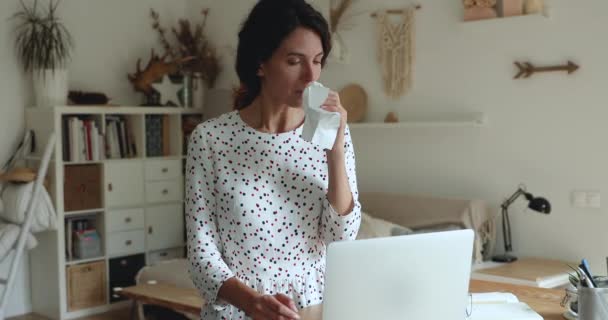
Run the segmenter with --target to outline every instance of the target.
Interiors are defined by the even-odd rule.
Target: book
[[[536,258],[523,258],[511,263],[494,263],[474,267],[474,270],[471,276],[472,279],[500,282],[544,288],[553,288],[565,285],[569,283],[569,273],[572,272],[569,265],[576,266],[576,263],[567,262],[555,260]]]
[[[468,320],[543,320],[542,316],[529,307],[527,304],[519,301],[516,296],[511,293],[504,293],[492,292],[490,293],[473,293],[471,296],[471,304],[469,314],[465,319]]]

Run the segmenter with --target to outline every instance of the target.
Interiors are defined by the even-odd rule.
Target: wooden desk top
[[[560,302],[564,294],[563,290],[557,289],[550,289],[531,287],[501,283],[477,280],[471,280],[470,285],[470,291],[475,293],[488,292],[510,292],[516,295],[519,300],[526,303],[546,320],[563,320],[562,314],[566,310],[560,306]],[[203,301],[196,289],[188,288],[181,288],[169,285],[161,284],[143,284],[126,288],[119,292],[120,295],[142,302],[161,306],[184,312],[195,314],[199,314],[202,307]],[[301,320],[321,320],[321,305],[316,305],[300,310]]]
[[[193,288],[186,288],[163,284],[142,284],[134,286],[128,287],[116,293],[127,298],[149,304],[165,307],[178,311],[190,313],[198,315],[201,311],[203,304],[203,300],[197,290]]]

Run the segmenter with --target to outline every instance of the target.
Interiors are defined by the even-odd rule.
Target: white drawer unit
[[[184,228],[183,205],[179,204],[161,205],[145,208],[146,230],[146,242],[147,250],[158,250],[183,246],[184,242]]]
[[[146,185],[145,198],[147,203],[155,203],[174,202],[183,200],[183,186],[182,179],[174,179],[174,180],[147,182]]]
[[[141,161],[129,161],[117,160],[108,162],[105,167],[105,196],[106,206],[111,208],[118,207],[122,207],[140,205],[144,203],[143,182],[143,167]]]
[[[184,247],[178,247],[180,248],[175,248],[160,250],[149,252],[148,257],[147,263],[150,265],[154,265],[162,261],[181,258],[185,257],[184,252]]]
[[[109,256],[117,256],[138,253],[145,252],[145,235],[144,230],[135,230],[133,231],[116,232],[108,234],[108,252]]]
[[[181,168],[181,160],[149,160],[145,162],[145,179],[148,181],[168,180],[180,178],[182,173]]]
[[[195,126],[203,121],[202,109],[190,108],[128,106],[103,107],[99,106],[50,106],[43,108],[25,108],[25,128],[32,131],[44,146],[51,131],[64,138],[56,140],[55,155],[49,165],[50,197],[55,206],[58,227],[68,233],[59,235],[40,233],[38,248],[29,252],[31,310],[43,318],[62,320],[81,318],[95,318],[95,314],[115,308],[110,303],[116,302],[113,288],[131,286],[138,270],[149,263],[184,257],[185,252],[184,203],[184,161],[189,135]],[[69,234],[80,227],[95,229],[100,240],[86,241]],[[31,153],[32,159],[42,157],[39,148]],[[74,141],[81,141],[80,148],[74,148]]]
[[[136,209],[112,210],[107,212],[106,227],[106,231],[110,233],[113,232],[134,230],[137,229],[145,229],[144,212],[144,208],[134,208]]]

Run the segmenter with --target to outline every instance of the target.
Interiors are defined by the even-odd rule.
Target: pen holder
[[[596,288],[580,287],[580,285],[577,291],[578,297],[578,320],[602,320],[608,319],[608,288]]]

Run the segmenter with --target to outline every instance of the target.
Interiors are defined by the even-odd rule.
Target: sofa
[[[495,227],[494,216],[482,200],[460,199],[392,193],[370,192],[364,192],[359,195],[362,206],[362,222],[357,239],[362,239],[458,229],[473,229],[475,233],[473,260],[473,264],[487,260],[493,251],[495,240]],[[195,287],[188,276],[188,261],[184,259],[176,259],[161,262],[155,265],[142,268],[136,277],[136,283],[162,283],[171,284],[182,287]],[[140,319],[145,319],[142,306],[138,306]],[[184,315],[191,319],[198,319],[199,315]]]

